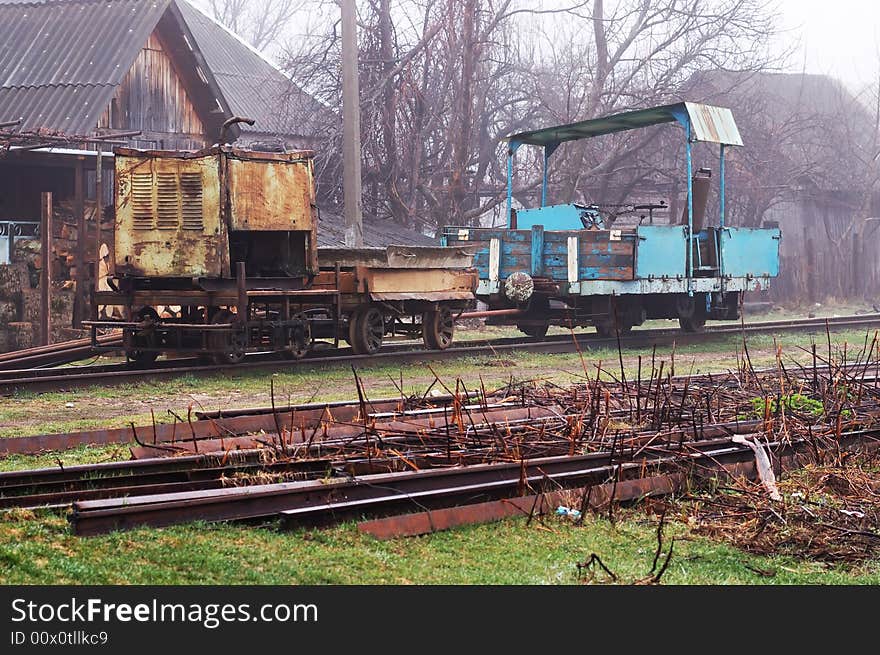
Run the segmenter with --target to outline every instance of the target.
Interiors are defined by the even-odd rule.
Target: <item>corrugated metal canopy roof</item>
[[[170,0],[45,0],[41,2],[14,0],[0,0],[0,23],[3,27],[0,58],[0,120],[23,118],[21,130],[45,129],[80,135],[92,132],[103,111],[151,32],[166,9]]]
[[[626,112],[564,125],[519,133],[508,136],[505,140],[525,144],[544,146],[676,121],[682,119],[689,120],[692,128],[692,140],[741,146],[742,141],[730,109],[687,102],[673,104]]]

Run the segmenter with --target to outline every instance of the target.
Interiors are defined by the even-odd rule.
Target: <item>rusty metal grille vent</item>
[[[155,176],[151,173],[133,173],[132,178],[132,196],[133,228],[137,230],[176,230],[181,227],[186,230],[202,231],[204,227],[203,214],[203,193],[201,172],[184,172],[179,174],[172,172],[156,172]]]
[[[152,173],[134,173],[131,180],[132,196],[133,228],[139,230],[148,230],[153,229],[153,208],[152,177]]]
[[[180,174],[181,209],[182,225],[183,229],[202,231],[204,227],[203,218],[202,176],[200,172],[185,172]]]
[[[179,213],[178,209],[179,203],[177,176],[175,173],[162,172],[156,172],[157,200],[157,228],[161,230],[164,229],[171,229],[176,230],[179,226]]]

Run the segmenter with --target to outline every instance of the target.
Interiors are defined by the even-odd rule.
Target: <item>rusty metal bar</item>
[[[33,367],[56,365],[77,361],[94,355],[91,337],[27,349],[4,353],[5,357],[0,358],[0,366],[5,371],[27,369]],[[97,343],[110,350],[113,346],[121,346],[121,334],[117,333],[97,337]]]
[[[456,316],[457,320],[489,317],[502,316],[519,316],[527,314],[523,310],[517,309],[502,309],[498,310],[491,310],[467,312],[462,313]]]
[[[584,487],[563,492],[550,492],[448,508],[444,508],[365,521],[358,523],[358,531],[382,540],[406,536],[416,536],[467,525],[491,522],[518,516],[541,516],[552,512],[567,497],[573,495],[589,496],[589,508],[598,509],[607,505],[613,494],[614,502],[630,501],[650,496],[669,494],[678,489],[687,477],[683,473],[678,473],[624,481],[616,484],[608,483],[592,487]]]
[[[107,141],[142,135],[142,130],[133,130],[131,131],[117,132],[108,134],[96,135],[92,137],[88,139],[96,142]]]

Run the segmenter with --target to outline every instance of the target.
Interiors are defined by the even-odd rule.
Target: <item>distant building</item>
[[[874,110],[868,107],[835,79],[824,75],[769,73],[737,73],[716,71],[699,73],[690,80],[684,93],[688,99],[731,107],[746,147],[731,154],[728,161],[728,211],[734,224],[755,225],[763,221],[776,221],[782,229],[780,277],[774,282],[773,297],[779,300],[820,300],[826,297],[876,296],[880,282],[880,259],[875,255],[880,244],[880,221],[863,222],[880,211],[877,194],[880,189],[880,171],[876,158],[880,147]]]

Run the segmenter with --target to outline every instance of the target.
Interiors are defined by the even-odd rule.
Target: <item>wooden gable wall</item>
[[[98,127],[117,131],[142,130],[143,134],[131,140],[139,147],[163,149],[198,149],[210,144],[205,133],[205,127],[180,77],[175,69],[174,62],[163,45],[157,30],[152,33],[100,119]]]

